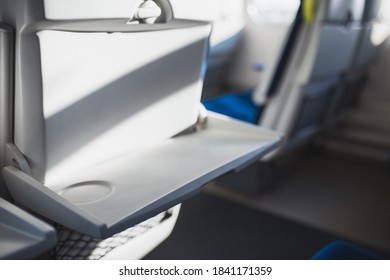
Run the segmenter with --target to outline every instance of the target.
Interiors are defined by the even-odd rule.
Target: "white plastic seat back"
[[[174,206],[198,192],[204,184],[229,171],[239,168],[269,152],[280,142],[280,135],[269,130],[251,126],[225,118],[216,114],[209,114],[206,121],[199,116],[204,64],[207,54],[211,25],[207,22],[184,20],[172,18],[171,6],[164,0],[154,1],[122,0],[71,0],[42,1],[19,0],[2,0],[3,20],[14,28],[16,45],[15,68],[14,134],[12,143],[7,144],[8,161],[2,173],[13,199],[22,205],[48,219],[82,233],[99,238],[109,237]]]

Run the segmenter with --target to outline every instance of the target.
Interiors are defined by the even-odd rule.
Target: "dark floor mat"
[[[151,253],[144,259],[265,259],[310,259],[318,250],[337,239],[336,237],[302,225],[222,199],[205,193],[201,194],[183,203],[182,209],[175,228],[171,236]]]
[[[275,162],[271,168],[264,171],[263,164],[256,163],[241,172],[228,174],[204,187],[207,191],[232,201],[280,216],[319,230],[324,231],[384,252],[390,253],[390,180],[387,176],[386,166],[385,162],[377,161],[329,151],[316,149],[301,155],[300,161],[287,161],[282,164]]]

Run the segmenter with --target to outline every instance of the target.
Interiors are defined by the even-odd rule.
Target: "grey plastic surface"
[[[166,23],[148,24],[127,24],[128,18],[116,18],[73,20],[47,20],[45,13],[45,1],[41,0],[32,1],[28,0],[0,0],[3,11],[3,20],[14,28],[16,45],[15,58],[15,84],[14,143],[28,160],[34,178],[45,183],[48,171],[68,156],[86,147],[91,149],[91,143],[106,132],[124,123],[129,124],[131,118],[163,101],[161,107],[172,101],[174,93],[182,95],[186,91],[186,96],[195,100],[201,93],[201,71],[211,27],[209,23],[183,20],[170,20]],[[143,129],[139,129],[130,135],[135,126],[124,129],[114,138],[125,143],[111,145],[126,150],[134,148],[133,141],[137,142],[144,134],[151,135],[153,131],[164,131],[169,137],[192,125],[196,120],[196,102],[183,102],[175,122],[171,122],[173,115],[171,108],[167,108],[165,117],[153,122],[155,116],[143,117],[150,122],[144,122]],[[45,89],[50,83],[43,76],[45,66],[41,58],[54,53],[54,57],[45,60],[59,66],[55,70],[51,69],[44,72],[62,79],[71,79],[69,68],[83,69],[82,63],[89,58],[95,49],[95,57],[101,58],[93,60],[98,64],[103,57],[124,52],[121,59],[104,63],[74,76],[86,78],[64,83],[64,87],[71,85],[67,92],[56,95],[57,105],[69,96],[80,92],[84,94],[50,117],[44,113],[53,108],[44,104],[46,100],[55,95],[58,91]],[[46,44],[39,39],[39,34],[44,33],[62,33],[64,42],[52,51],[42,51],[43,48],[60,40],[51,40]],[[82,36],[95,39],[97,35],[106,39],[85,48],[83,42],[77,45],[76,41]],[[136,61],[142,56],[144,64],[136,63],[127,65],[129,69],[118,75],[118,69],[124,58]],[[86,90],[85,81],[90,82],[100,68],[100,76],[94,83],[100,85]],[[159,46],[169,45],[171,49],[156,58],[155,54],[159,49]],[[100,148],[88,153],[96,156],[103,155],[101,147],[110,146],[100,141]],[[171,18],[169,3],[165,0],[158,1],[167,12],[167,16]],[[90,156],[81,156],[76,161],[85,165],[89,165]],[[81,56],[70,67],[65,57],[72,58],[73,54]],[[115,69],[109,73],[101,79],[104,69]],[[125,41],[128,45],[125,51],[123,41],[116,43],[125,37],[129,38]],[[112,80],[107,84],[98,84],[102,80],[106,81],[109,76]],[[201,39],[198,35],[200,29],[206,31]],[[195,33],[193,40],[184,37],[183,32],[190,37]],[[66,5],[71,2],[64,0],[60,5]],[[108,0],[95,4],[98,6],[103,3],[108,4]],[[168,133],[166,127],[167,123],[171,126]],[[179,44],[188,39],[187,45]],[[196,85],[200,89],[196,91],[192,90]],[[101,50],[101,55],[96,53],[97,48]],[[109,156],[114,156],[113,148]],[[71,163],[68,167],[78,167]],[[147,40],[139,39],[143,35]],[[150,140],[154,137],[144,137]],[[173,45],[178,40],[177,46]],[[83,50],[85,55],[80,55]],[[85,94],[89,90],[89,96]],[[72,1],[73,5],[78,2]]]
[[[351,63],[351,71],[358,71],[368,67],[374,60],[380,49],[383,44],[378,43],[374,45],[373,38],[373,30],[378,25],[374,21],[378,16],[378,10],[380,5],[380,1],[373,0],[371,1],[366,1],[365,14],[365,22],[364,22],[359,36],[359,40],[358,44],[355,49],[353,59]]]
[[[312,77],[315,78],[333,77],[342,74],[343,71],[347,71],[352,59],[353,53],[359,37],[360,28],[347,28],[342,26],[332,25],[323,25],[322,27],[320,41],[316,59],[312,73]]]
[[[327,12],[326,21],[337,22],[343,22],[350,16],[350,21],[359,21],[363,18],[363,14],[365,2],[365,0],[329,0],[328,8]],[[367,0],[370,1],[372,0]]]
[[[48,218],[68,227],[89,235],[100,238],[107,237],[136,224],[178,203],[199,191],[201,186],[227,172],[236,169],[252,159],[261,157],[276,147],[281,140],[281,136],[269,130],[230,119],[217,114],[210,113],[206,128],[198,132],[177,136],[151,148],[137,153],[123,156],[89,168],[71,175],[65,180],[49,186],[45,186],[31,177],[13,167],[7,167],[3,169],[3,175],[14,199],[26,207]]]
[[[318,131],[325,120],[326,113],[329,108],[331,99],[335,89],[338,84],[339,80],[336,76],[336,78],[326,79],[320,80],[322,81],[313,82],[305,86],[303,90],[304,91],[303,100],[301,106],[300,112],[297,119],[293,133],[293,137],[292,141],[302,141],[307,138],[311,136]]]
[[[13,31],[11,27],[3,23],[0,23],[0,168],[5,167],[5,145],[12,140],[12,110],[13,104],[12,100],[13,66]],[[0,178],[0,197],[7,197],[8,193],[6,192],[2,178]]]
[[[188,98],[200,98],[201,84],[197,84],[199,88],[198,92],[190,92],[189,85],[193,85],[201,80],[201,71],[208,39],[206,32],[210,27],[209,23],[180,20],[173,20],[165,24],[141,25],[128,25],[122,20],[52,21],[43,22],[33,20],[23,29],[16,29],[17,52],[16,59],[15,122],[14,143],[29,161],[33,178],[45,183],[48,170],[60,162],[67,156],[87,146],[105,132],[137,115],[144,109],[148,109],[162,100],[172,100],[173,94],[187,90]],[[172,44],[174,38],[185,40],[180,36],[172,33],[188,31],[190,37],[192,33],[190,29],[205,30],[204,37],[189,41],[187,45],[174,48],[167,54],[161,56],[138,68],[95,90],[50,117],[45,116],[44,112],[49,109],[44,104],[44,80],[42,76],[43,65],[41,57],[51,52],[42,52],[41,48],[48,46],[40,42],[36,32],[42,30],[43,26],[49,29],[44,32],[61,32],[66,35],[96,35],[91,31],[97,31],[102,36],[111,36],[113,40],[127,36],[134,39],[134,45],[139,47],[138,52],[127,52],[126,57],[144,57],[146,61],[149,53],[140,51],[142,42],[138,37],[145,31],[154,41],[149,40],[143,49],[150,48],[157,50],[156,46],[162,41],[163,35]],[[153,124],[148,123],[128,137],[132,128],[125,129],[127,135],[118,135],[117,140],[126,139],[122,149],[133,149],[132,141],[141,138],[143,133],[147,134],[157,130],[153,125],[162,127],[173,118],[171,113],[170,118],[160,119]],[[180,109],[181,115],[176,116],[176,121],[180,122],[172,136],[192,124],[188,115],[195,111],[196,103],[184,103]],[[115,52],[115,48],[111,47],[103,50],[105,54]],[[90,153],[104,156],[100,149]],[[58,62],[60,72],[67,67]],[[90,157],[86,156],[77,163],[88,161]],[[57,55],[54,59],[61,59],[61,55]],[[50,96],[56,93],[46,91]],[[106,32],[115,32],[112,36]],[[95,69],[106,69],[100,66]],[[67,95],[63,94],[57,100]]]
[[[373,27],[371,23],[367,24],[366,24],[362,30],[361,38],[358,50],[357,51],[355,59],[354,57],[353,66],[355,68],[362,68],[367,66],[371,63],[372,63],[375,57],[375,56],[380,48],[380,45],[376,46],[373,43],[371,39],[372,34],[373,30]]]
[[[382,0],[366,0],[365,8],[364,12],[364,16],[363,20],[366,22],[369,22],[377,18],[378,14],[378,11],[380,7],[381,1],[384,1]]]
[[[46,223],[27,213],[8,202],[0,198],[0,259],[27,259],[36,257],[53,247],[56,243],[56,234],[54,228]]]
[[[126,24],[126,19],[97,19],[95,20],[84,20],[62,21],[49,21],[37,22],[29,27],[30,30],[36,32],[42,30],[51,30],[75,32],[144,32],[168,30],[183,28],[189,28],[198,26],[202,23],[198,21],[174,19],[166,23],[146,24]],[[207,24],[205,21],[203,25]]]
[[[6,165],[11,165],[19,169],[28,175],[31,175],[31,171],[27,161],[24,156],[14,144],[10,143],[6,143],[5,146],[5,157]]]

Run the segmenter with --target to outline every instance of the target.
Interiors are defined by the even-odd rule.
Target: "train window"
[[[300,0],[275,0],[271,1],[267,0],[248,0],[247,5],[247,12],[251,20],[255,23],[261,25],[286,25],[291,24],[295,17],[300,4]]]
[[[381,45],[388,37],[390,34],[390,1],[381,1],[379,8],[378,14],[376,18],[373,22],[371,37],[371,43],[375,46]]]

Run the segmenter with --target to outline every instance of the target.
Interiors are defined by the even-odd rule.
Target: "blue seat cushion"
[[[341,241],[337,241],[328,245],[322,249],[315,255],[311,258],[314,260],[377,260],[381,259],[380,257],[359,247],[349,243]]]
[[[203,100],[202,102],[206,109],[211,111],[225,115],[239,120],[254,124],[257,122],[257,116],[259,112],[259,108],[253,103],[252,98],[252,92],[236,93],[235,95],[234,93],[227,94],[212,100]]]

